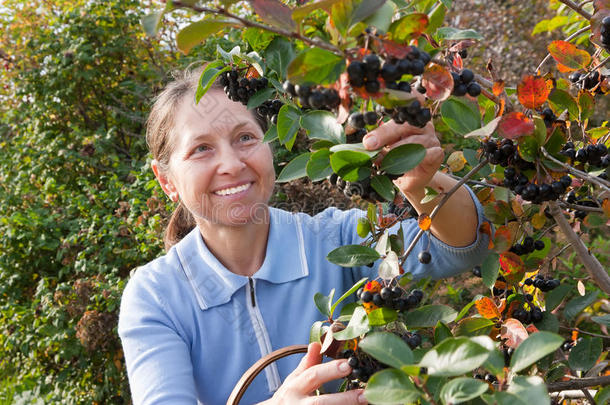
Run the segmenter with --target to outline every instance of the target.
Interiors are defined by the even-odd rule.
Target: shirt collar
[[[197,227],[196,227],[175,246],[184,271],[195,294],[202,310],[229,302],[233,294],[248,282],[248,277],[235,274],[228,270],[208,249]],[[270,227],[266,251],[265,259],[261,267],[251,278],[266,281],[273,283],[284,283],[307,276],[309,272],[305,253],[304,238],[299,216],[277,209],[269,207]]]

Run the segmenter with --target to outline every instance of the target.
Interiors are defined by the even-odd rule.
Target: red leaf
[[[402,45],[390,40],[384,39],[380,39],[376,37],[374,39],[374,45],[378,51],[384,51],[389,56],[395,57],[399,59],[405,58],[409,54],[411,50],[411,46]]]
[[[489,319],[500,318],[501,314],[498,308],[491,298],[487,297],[484,297],[474,302],[479,314],[485,318]]]
[[[586,51],[580,49],[570,42],[557,40],[548,45],[548,49],[552,57],[559,63],[565,67],[573,71],[574,70],[584,69],[591,62],[591,55]]]
[[[534,122],[530,118],[519,112],[510,112],[502,117],[497,129],[500,135],[505,138],[512,139],[516,139],[522,136],[528,135],[534,132],[535,126]]]
[[[499,259],[501,268],[508,283],[515,284],[521,280],[525,272],[525,267],[523,262],[521,258],[516,254],[508,251],[501,254]]]
[[[261,20],[270,25],[292,31],[297,27],[292,17],[292,12],[291,8],[277,0],[249,0],[255,12]]]
[[[446,100],[450,95],[454,85],[452,76],[448,70],[442,66],[434,64],[425,71],[422,78],[422,84],[426,90],[426,95],[433,100]]]
[[[500,332],[502,339],[506,339],[505,343],[508,347],[515,348],[523,341],[529,336],[527,331],[521,322],[513,318],[510,318],[505,321],[502,326]]]
[[[480,233],[485,234],[489,236],[488,249],[493,249],[494,245],[493,239],[492,237],[491,226],[489,222],[485,221],[480,225],[479,230]]]
[[[550,93],[551,89],[547,82],[543,77],[530,75],[526,75],[522,79],[517,88],[518,99],[525,108],[531,109],[535,109],[542,105],[547,100]]]

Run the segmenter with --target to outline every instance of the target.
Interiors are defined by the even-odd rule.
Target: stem
[[[610,376],[603,376],[599,377],[590,377],[565,381],[556,382],[547,384],[547,390],[550,392],[555,392],[572,389],[581,389],[587,387],[592,387],[600,385],[605,386],[610,385]]]
[[[423,390],[426,395],[429,402],[434,405],[438,405],[436,401],[434,400],[434,396],[432,395],[426,386],[419,378],[415,377],[413,380],[417,387],[418,387]]]
[[[591,29],[591,28],[590,24],[589,26],[581,28],[581,29],[566,38],[564,41],[570,41],[585,32]],[[548,53],[538,66],[535,71],[538,72],[547,61],[551,58],[551,54],[549,53]]]
[[[571,331],[576,331],[580,334],[585,334],[590,336],[597,337],[605,339],[610,339],[610,336],[603,335],[590,332],[582,330],[578,328],[572,328],[560,325],[560,328]]]
[[[494,188],[498,187],[502,187],[501,185],[497,185],[483,182],[474,180],[468,180],[467,183],[484,186],[487,187]],[[462,178],[462,177],[452,174],[447,174],[451,177],[457,180],[463,179]]]
[[[446,193],[436,207],[432,211],[430,215],[430,220],[433,220],[441,208],[458,189],[463,185],[475,174],[483,167],[488,163],[488,159],[483,159],[479,164],[473,168]],[[403,265],[406,259],[410,253],[414,248],[416,244],[426,231],[420,228],[420,229],[410,244],[405,252],[401,257],[401,261],[400,264]]]
[[[584,180],[586,180],[603,188],[605,191],[610,192],[610,183],[606,181],[596,177],[591,176],[586,173],[572,167],[558,160],[549,154],[543,146],[541,149],[545,157],[563,167],[570,173]]]
[[[590,254],[588,249],[581,239],[574,231],[564,216],[559,206],[554,200],[549,203],[550,212],[568,241],[573,247],[588,273],[598,285],[606,294],[610,294],[610,277],[599,261],[594,256]]]
[[[562,3],[566,5],[575,11],[588,20],[590,20],[592,16],[587,11],[582,8],[582,5],[577,4],[571,0],[558,0]]]
[[[581,390],[585,396],[588,400],[590,404],[591,405],[597,405],[596,402],[587,389],[583,388]]]
[[[570,209],[583,211],[590,212],[603,213],[603,209],[594,207],[590,207],[562,202],[560,200],[559,205],[564,208],[568,208]]]
[[[276,33],[280,35],[296,39],[309,44],[332,52],[340,56],[345,57],[344,53],[338,48],[326,42],[306,37],[297,32],[294,32],[252,21],[232,13],[223,8],[218,8],[218,9],[193,5],[185,4],[179,1],[173,1],[174,6],[178,8],[189,8],[200,13],[208,13],[225,16],[238,21],[246,27],[253,27]]]

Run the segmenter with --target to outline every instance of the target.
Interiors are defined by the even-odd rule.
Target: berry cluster
[[[481,92],[481,86],[475,82],[473,82],[474,78],[474,73],[469,69],[463,69],[459,74],[455,72],[451,72],[452,78],[453,76],[454,85],[452,93],[455,96],[464,96],[467,94],[473,97],[479,96]]]
[[[530,182],[528,178],[522,173],[517,174],[516,170],[512,167],[507,167],[504,172],[504,185],[519,195],[525,200],[530,201],[536,204],[539,204],[545,201],[550,201],[557,200],[566,190],[572,183],[571,177],[567,175],[562,176],[560,180],[549,183],[543,183],[537,184]]]
[[[497,382],[497,378],[492,374],[486,373],[488,374],[475,374],[473,378],[483,380],[489,383],[492,383]]]
[[[356,112],[351,114],[348,120],[349,125],[357,129],[364,129],[366,125],[376,125],[380,117],[378,113],[374,111],[368,111],[364,113]]]
[[[357,299],[361,300],[366,311],[369,312],[380,307],[384,307],[401,311],[406,311],[417,307],[423,298],[423,292],[417,288],[406,294],[405,290],[398,286],[391,287],[387,286],[382,287],[380,283],[376,281],[372,281],[365,284],[365,286],[356,292]]]
[[[334,173],[329,176],[329,182],[343,192],[346,197],[350,198],[353,196],[359,196],[364,199],[372,202],[385,201],[385,199],[378,194],[371,185],[371,178],[367,178],[354,182],[346,181]]]
[[[528,254],[533,252],[536,250],[543,250],[545,246],[544,241],[540,240],[534,240],[531,236],[526,236],[521,243],[516,243],[508,250],[520,256]]]
[[[567,142],[563,147],[560,153],[568,157],[573,161],[576,161],[584,164],[587,163],[590,165],[605,168],[610,166],[610,155],[608,155],[608,148],[602,143],[590,144],[585,147],[576,150],[573,142]]]
[[[533,285],[534,287],[539,289],[543,292],[547,292],[552,290],[556,288],[560,285],[560,281],[557,279],[550,279],[552,278],[546,279],[543,275],[537,274],[534,279],[528,278],[524,280],[524,284],[530,286],[528,285]]]
[[[578,84],[580,89],[590,90],[596,87],[600,83],[604,80],[604,76],[599,74],[596,70],[595,72],[589,73],[581,82],[582,76],[583,78],[583,73],[577,72],[570,74],[569,79],[573,84]],[[602,93],[601,87],[597,87],[596,93]]]
[[[265,118],[274,124],[277,124],[278,114],[282,106],[284,105],[281,100],[277,99],[272,100],[267,100],[262,104],[256,108],[257,114]]]
[[[233,69],[220,75],[219,81],[229,99],[236,102],[240,102],[245,105],[247,104],[249,99],[258,91],[267,87],[268,81],[266,77],[248,79],[244,77],[240,78],[237,69]]]
[[[542,310],[531,303],[531,296],[529,293],[526,297],[526,299],[529,298],[528,301],[529,310],[522,306],[515,309],[512,314],[512,317],[517,320],[526,325],[530,323],[537,323],[543,320],[543,314]]]
[[[522,171],[536,169],[535,165],[531,162],[525,161],[519,154],[516,146],[511,139],[504,139],[500,142],[490,139],[482,143],[484,155],[489,159],[491,164],[498,165],[505,167],[511,166]]]
[[[578,196],[575,191],[570,191],[566,196],[566,202],[572,204],[576,204],[581,205],[587,207],[593,207],[597,208],[601,205],[595,201]],[[581,219],[581,220],[585,218],[588,212],[581,210],[575,210],[574,214],[576,218]]]
[[[423,128],[432,118],[431,112],[429,108],[423,108],[418,100],[413,100],[408,106],[396,107],[397,108],[387,110],[394,121],[398,124],[402,124],[406,122],[413,126]]]
[[[406,332],[402,337],[403,341],[412,349],[416,349],[415,348],[421,345],[422,341],[421,335],[415,332]]]
[[[294,98],[298,98],[300,104],[303,109],[331,110],[340,106],[341,100],[337,90],[330,88],[324,88],[319,86],[301,85],[295,85],[286,80],[283,84],[283,90],[289,95]]]
[[[576,344],[578,342],[570,339],[566,339],[563,343],[561,347],[561,349],[565,352],[569,352]],[[580,340],[579,338],[578,341]]]
[[[545,108],[542,112],[541,114],[543,118],[546,127],[548,128],[552,127],[552,124],[558,119],[550,108]]]
[[[601,24],[600,33],[600,37],[602,45],[605,49],[610,50],[610,16],[607,16],[602,19]]]
[[[385,82],[385,86],[390,89],[405,91],[412,91],[409,83],[400,81],[403,75],[420,75],[424,73],[425,67],[431,60],[430,55],[412,45],[410,51],[404,59],[389,58],[383,63],[377,54],[369,54],[364,57],[362,61],[358,60],[351,61],[347,68],[347,71],[350,84],[354,87],[364,87],[367,93],[376,93],[381,89],[380,77]]]
[[[419,215],[415,209],[406,198],[403,197],[398,205],[397,203],[391,202],[388,205],[388,213],[395,215],[402,220],[411,217],[417,217]]]
[[[348,359],[348,363],[352,369],[351,374],[347,378],[348,383],[345,390],[351,390],[360,388],[360,383],[366,383],[373,374],[383,369],[387,368],[387,366],[379,362],[365,353],[359,350],[346,349],[340,353],[340,357],[343,358]]]

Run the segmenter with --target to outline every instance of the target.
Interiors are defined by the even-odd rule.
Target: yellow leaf
[[[511,206],[514,213],[517,217],[521,217],[524,213],[521,203],[516,199],[512,199],[511,202]]]
[[[541,229],[544,225],[546,221],[546,216],[542,213],[536,213],[536,214],[532,216],[531,221],[532,226],[536,229]]]
[[[467,162],[462,151],[455,151],[449,156],[447,160],[447,164],[452,172],[456,172],[462,170]]]

